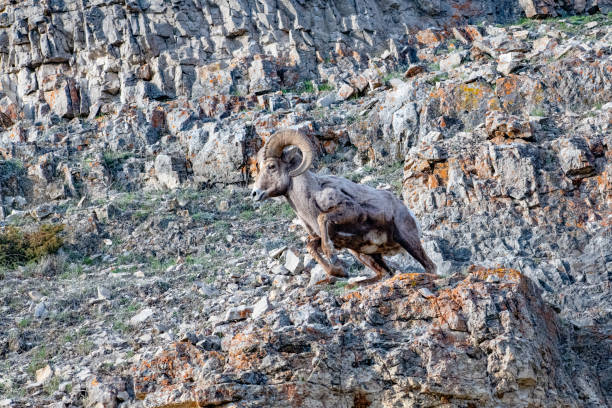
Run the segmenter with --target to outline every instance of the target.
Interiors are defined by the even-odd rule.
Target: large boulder
[[[212,183],[236,183],[245,181],[247,176],[246,169],[246,143],[250,136],[250,128],[239,123],[228,126],[224,126],[219,123],[214,126],[208,128],[208,138],[202,149],[198,153],[192,162],[192,166],[195,180],[199,182]]]
[[[186,179],[186,172],[185,159],[181,157],[172,156],[164,154],[158,154],[155,160],[155,174],[158,184],[161,188],[174,189],[180,186],[182,182]]]

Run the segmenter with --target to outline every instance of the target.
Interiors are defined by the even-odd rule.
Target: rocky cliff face
[[[55,117],[72,118],[114,111],[115,103],[146,105],[147,101],[235,94],[259,94],[295,86],[298,80],[341,75],[348,68],[365,68],[372,58],[391,55],[397,60],[415,60],[410,33],[429,26],[444,27],[478,21],[501,23],[517,20],[524,10],[528,16],[555,16],[561,13],[609,11],[611,5],[605,1],[532,2],[502,1],[356,1],[213,1],[195,0],[170,2],[159,0],[101,1],[5,1],[1,3],[0,38],[0,84],[4,99],[0,104],[0,110],[14,120],[49,121]],[[329,72],[323,63],[342,61],[340,72]]]
[[[0,6],[0,233],[9,225],[27,231],[45,223],[65,224],[63,251],[36,264],[0,269],[0,406],[176,407],[181,406],[265,407],[536,406],[611,406],[612,264],[612,14],[607,1],[375,1],[338,2],[142,1],[3,1]],[[290,208],[279,201],[256,206],[246,199],[256,152],[280,126],[305,131],[320,155],[314,171],[335,174],[401,195],[423,225],[423,242],[441,275],[428,277],[408,255],[392,258],[396,275],[374,286],[352,288],[348,280],[318,285],[322,272],[305,253],[302,233]],[[349,254],[340,255],[352,278],[368,274]]]

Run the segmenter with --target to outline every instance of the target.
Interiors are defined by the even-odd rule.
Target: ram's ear
[[[302,155],[299,148],[293,146],[284,150],[282,154],[281,160],[288,164],[288,171],[290,172],[295,169],[301,164],[302,160]]]

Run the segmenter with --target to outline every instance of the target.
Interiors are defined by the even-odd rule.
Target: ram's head
[[[271,197],[281,196],[286,193],[291,183],[291,179],[300,175],[309,169],[313,161],[314,153],[311,143],[302,133],[294,130],[283,130],[275,133],[258,153],[257,159],[258,171],[251,197],[255,201],[261,201]],[[298,149],[285,149],[293,145]]]

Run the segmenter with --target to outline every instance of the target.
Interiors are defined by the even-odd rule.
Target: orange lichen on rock
[[[401,282],[414,284],[421,283],[426,283],[428,280],[429,274],[413,273],[402,273],[396,275],[392,277],[386,281],[382,282],[382,284],[396,282]]]
[[[247,370],[256,368],[257,362],[265,356],[265,352],[258,348],[253,348],[254,345],[259,343],[259,340],[265,337],[263,332],[258,331],[253,333],[239,333],[234,336],[230,342],[229,350],[227,356],[227,364],[232,367],[238,370]]]
[[[357,291],[352,291],[342,296],[341,299],[346,302],[347,301],[355,300],[357,301],[361,301],[363,298],[363,296],[361,292]]]
[[[487,268],[479,266],[473,265],[469,268],[468,272],[473,275],[482,280],[486,280],[490,276],[494,275],[501,279],[509,281],[518,282],[522,281],[522,275],[519,271],[515,269],[502,267],[492,268]]]

